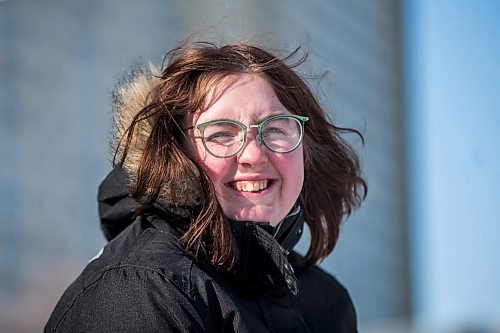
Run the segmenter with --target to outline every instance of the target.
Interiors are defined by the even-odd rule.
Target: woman
[[[169,60],[159,77],[140,69],[120,84],[115,94],[116,150],[117,165],[100,187],[99,201],[103,229],[110,242],[67,290],[56,307],[45,329],[49,332],[356,332],[356,316],[350,297],[337,280],[314,265],[331,252],[338,237],[340,223],[363,199],[366,189],[355,153],[339,135],[345,130],[331,125],[321,107],[305,83],[292,69],[303,61],[288,65],[292,55],[282,60],[253,45],[239,44],[218,47],[208,43],[184,44],[168,54]],[[305,259],[291,250],[300,238],[305,220],[311,232],[311,245]]]

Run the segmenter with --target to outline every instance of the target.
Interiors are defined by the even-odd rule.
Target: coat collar
[[[232,231],[236,238],[240,252],[240,258],[233,270],[229,272],[220,272],[236,290],[252,295],[260,292],[277,293],[281,294],[286,292],[297,293],[297,280],[288,261],[288,255],[301,237],[304,222],[302,209],[298,205],[276,228],[267,223],[261,223],[249,221],[238,221],[228,220]],[[99,210],[101,218],[101,226],[108,241],[113,238],[134,221],[133,201],[129,196],[128,185],[126,181],[126,174],[121,168],[115,168],[101,185],[99,192]],[[149,210],[148,214],[156,215],[182,234],[188,226],[190,219],[183,214],[177,214],[167,207],[160,204],[156,204]],[[196,210],[192,210],[191,214],[196,214]],[[161,227],[162,223],[158,223],[157,227]]]
[[[230,272],[215,269],[218,274],[237,291],[248,296],[256,296],[262,293],[272,294],[278,296],[289,292],[295,295],[298,291],[298,284],[293,269],[288,260],[288,256],[301,237],[304,223],[302,208],[298,205],[280,224],[278,228],[274,227],[267,223],[248,221],[240,221],[228,220],[229,224],[237,243],[240,253],[239,260]],[[189,218],[178,215],[170,211],[165,206],[155,205],[153,210],[148,211],[153,215],[160,217],[161,221],[152,223],[158,228],[164,228],[165,221],[181,234],[187,229]],[[213,270],[213,267],[207,264],[203,259],[199,259],[201,265]]]
[[[228,282],[239,291],[249,295],[257,295],[262,292],[279,295],[289,292],[295,295],[298,291],[298,285],[293,269],[288,260],[288,256],[300,238],[304,222],[302,212],[299,207],[298,213],[288,215],[277,230],[269,224],[252,222],[230,221],[230,225],[237,240],[240,250],[240,258],[234,269],[227,274]]]

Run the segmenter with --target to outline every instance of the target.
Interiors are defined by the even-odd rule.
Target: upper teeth
[[[237,190],[246,192],[257,191],[267,188],[268,184],[268,180],[261,180],[257,181],[237,181],[235,182],[235,186]]]

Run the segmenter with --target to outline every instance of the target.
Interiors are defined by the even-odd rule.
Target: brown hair
[[[135,114],[117,148],[120,164],[124,164],[130,147],[134,145],[134,133],[143,129],[146,122],[148,132],[133,179],[131,195],[138,203],[137,212],[139,213],[156,202],[165,187],[171,187],[172,194],[182,192],[175,188],[178,183],[170,180],[184,179],[196,194],[199,206],[199,213],[195,214],[189,227],[180,240],[183,247],[196,255],[203,254],[214,265],[228,270],[237,262],[239,251],[222,210],[217,200],[213,184],[204,170],[191,160],[183,147],[183,124],[187,116],[202,108],[210,90],[228,76],[243,73],[255,73],[266,79],[273,88],[282,104],[292,113],[310,117],[305,127],[304,146],[304,158],[305,178],[299,200],[304,212],[305,220],[311,230],[311,245],[305,259],[306,265],[312,265],[328,255],[333,249],[338,238],[340,225],[344,217],[352,212],[366,196],[367,186],[361,175],[358,156],[340,135],[345,132],[353,132],[362,137],[359,131],[337,127],[331,123],[321,106],[307,85],[293,70],[305,60],[305,56],[290,64],[298,53],[298,49],[286,57],[279,58],[258,47],[243,43],[219,47],[209,43],[186,43],[166,54],[166,63],[157,83],[148,94],[146,104]]]

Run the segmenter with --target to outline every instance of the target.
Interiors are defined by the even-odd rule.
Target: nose
[[[256,136],[252,137],[247,137],[247,141],[238,154],[238,163],[243,164],[246,166],[253,166],[258,165],[263,163],[268,162],[267,149],[262,142],[258,140]]]

